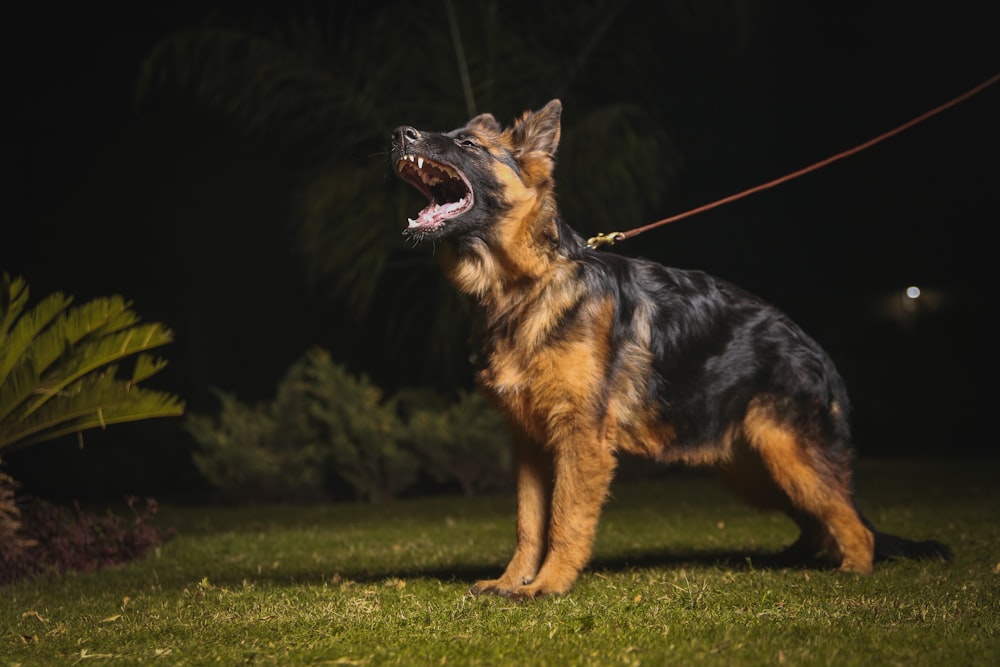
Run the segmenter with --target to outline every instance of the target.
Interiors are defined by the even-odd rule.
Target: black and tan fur
[[[877,550],[887,556],[947,557],[947,548],[935,542],[920,543],[875,532],[855,507],[852,488],[848,398],[840,376],[821,347],[777,309],[734,286],[701,272],[682,270],[591,249],[560,217],[554,193],[553,171],[560,134],[561,103],[555,100],[505,129],[489,114],[480,115],[451,132],[427,132],[404,126],[392,133],[392,160],[399,175],[426,195],[431,202],[404,232],[415,241],[431,243],[450,282],[477,303],[482,388],[505,413],[514,435],[517,478],[517,547],[501,577],[474,584],[473,592],[525,597],[568,591],[589,559],[596,528],[620,452],[715,468],[735,490],[757,505],[786,512],[802,530],[787,554],[801,559],[827,553],[846,571],[870,573]]]

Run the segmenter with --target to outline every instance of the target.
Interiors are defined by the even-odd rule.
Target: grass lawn
[[[713,478],[671,472],[656,479],[617,484],[603,516],[593,562],[569,595],[519,603],[465,594],[472,580],[500,572],[513,548],[514,501],[511,495],[424,498],[374,506],[351,504],[302,507],[217,508],[163,507],[157,521],[178,533],[146,560],[106,572],[26,581],[0,589],[0,666],[90,664],[237,665],[802,665],[1000,665],[1000,466],[996,460],[863,461],[857,479],[859,502],[873,523],[889,532],[944,541],[956,551],[953,563],[896,561],[877,565],[874,576],[838,575],[821,566],[787,569],[768,566],[767,556],[795,538],[793,525],[782,516],[757,513],[730,497]]]

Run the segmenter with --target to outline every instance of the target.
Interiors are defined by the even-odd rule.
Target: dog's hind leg
[[[523,434],[516,434],[514,440],[514,455],[517,481],[517,542],[515,553],[500,578],[475,582],[470,591],[475,594],[488,593],[508,595],[520,587],[534,581],[545,555],[551,508],[553,466],[551,454]]]
[[[842,464],[829,460],[819,445],[809,442],[793,428],[773,418],[767,410],[756,407],[748,411],[744,426],[750,447],[759,457],[774,483],[786,495],[791,507],[790,514],[803,530],[803,536],[791,547],[802,550],[831,550],[827,535],[831,537],[841,557],[840,570],[867,574],[872,572],[874,553],[874,535],[858,513],[854,504],[850,481],[850,471]]]
[[[822,522],[813,515],[789,509],[786,511],[800,529],[800,534],[798,538],[778,555],[778,561],[790,563],[804,562],[819,557],[841,560],[840,550],[833,536]]]
[[[839,548],[824,524],[812,514],[797,510],[789,496],[778,484],[756,448],[752,449],[745,441],[741,440],[733,443],[726,458],[717,469],[724,483],[737,495],[755,507],[783,512],[793,520],[800,530],[800,536],[776,556],[777,563],[795,564],[812,560],[820,556],[839,559]]]

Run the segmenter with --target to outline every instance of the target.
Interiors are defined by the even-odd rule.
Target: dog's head
[[[503,128],[491,114],[482,114],[472,119],[463,127],[447,132],[422,131],[409,126],[397,127],[392,134],[391,159],[397,174],[427,197],[429,204],[410,220],[404,234],[417,242],[459,238],[472,235],[485,240],[495,237],[501,227],[524,227],[527,222],[536,220],[543,209],[555,210],[552,174],[560,133],[561,102],[553,100],[540,110],[526,113],[509,128]]]

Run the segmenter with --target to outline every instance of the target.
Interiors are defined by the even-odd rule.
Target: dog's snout
[[[393,143],[400,148],[404,148],[409,144],[419,140],[420,136],[420,132],[414,128],[409,126],[400,126],[393,131],[392,138]]]

